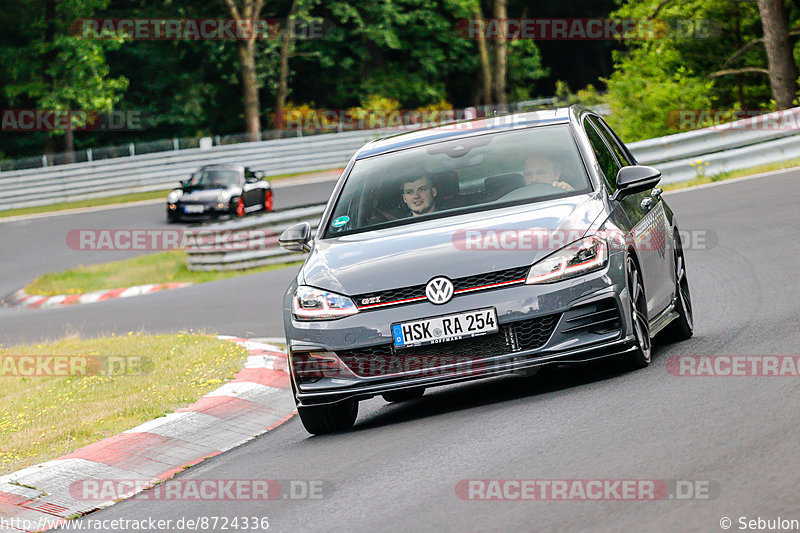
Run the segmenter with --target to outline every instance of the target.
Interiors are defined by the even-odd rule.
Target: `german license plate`
[[[391,328],[395,347],[400,348],[426,345],[445,342],[498,332],[496,309],[492,308],[483,309],[393,324]]]
[[[204,211],[204,206],[202,205],[185,205],[184,208],[185,213],[203,213]]]

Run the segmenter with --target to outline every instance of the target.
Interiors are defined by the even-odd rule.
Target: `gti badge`
[[[437,277],[428,282],[425,290],[427,299],[437,305],[446,303],[453,297],[454,291],[453,283],[447,277]]]

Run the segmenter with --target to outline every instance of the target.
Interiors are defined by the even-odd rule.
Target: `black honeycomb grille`
[[[385,344],[350,350],[341,350],[334,352],[353,372],[362,377],[373,377],[403,372],[411,372],[439,367],[448,364],[480,361],[487,358],[528,350],[536,349],[544,346],[552,334],[561,315],[555,314],[501,325],[497,333],[449,342],[395,350],[393,344]]]

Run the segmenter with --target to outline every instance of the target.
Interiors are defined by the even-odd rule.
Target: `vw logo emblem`
[[[447,277],[437,277],[428,282],[426,286],[425,293],[429,301],[437,305],[446,303],[453,297],[454,289],[453,283]]]

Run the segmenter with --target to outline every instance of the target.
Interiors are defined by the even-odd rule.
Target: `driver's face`
[[[403,184],[403,200],[412,213],[412,216],[419,216],[431,212],[435,210],[435,203],[434,199],[437,194],[437,188],[433,187],[429,179],[423,178],[412,182],[407,182]]]
[[[541,157],[539,158],[530,158],[526,160],[524,167],[524,175],[527,186],[536,183],[552,184],[560,179],[560,171],[551,159],[547,157]]]

